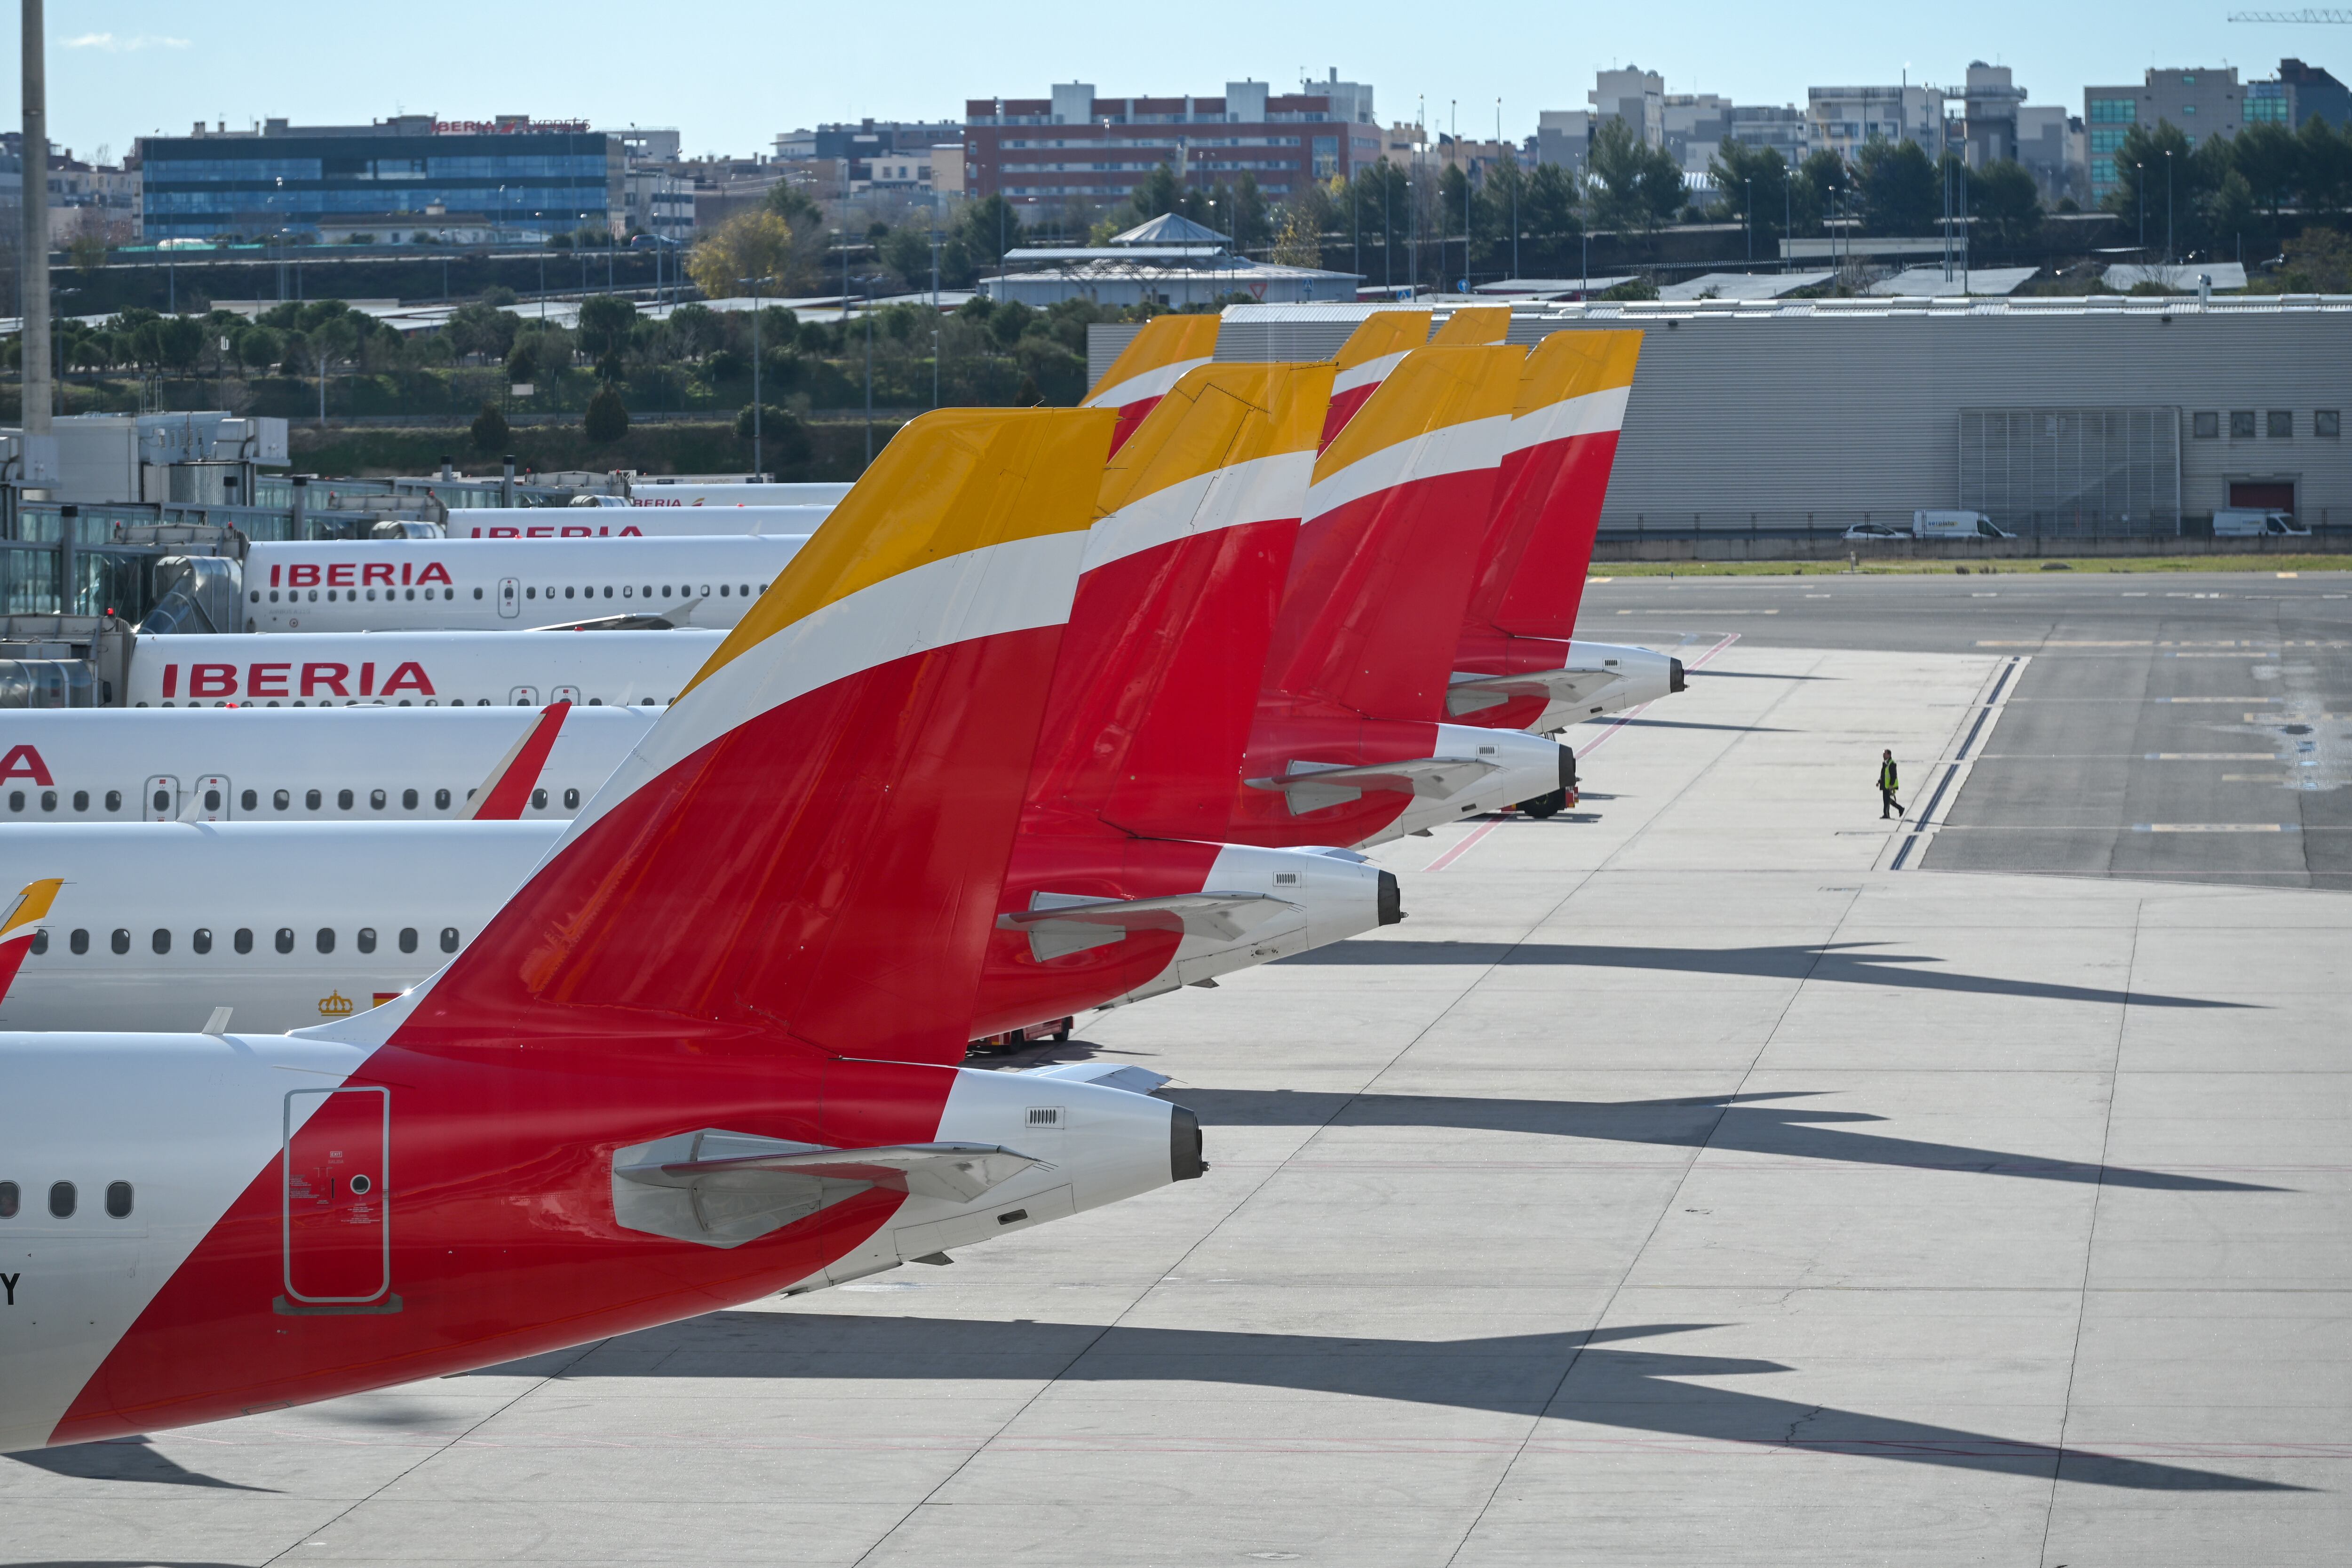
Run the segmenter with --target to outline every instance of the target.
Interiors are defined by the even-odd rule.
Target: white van
[[[2297,522],[2290,512],[2256,509],[2222,509],[2216,511],[2213,518],[2214,537],[2309,536],[2311,529]]]
[[[2016,535],[1998,528],[1982,513],[1970,510],[1918,510],[1914,512],[1912,531],[1915,538],[2011,539]]]

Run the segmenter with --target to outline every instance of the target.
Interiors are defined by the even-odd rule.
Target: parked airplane
[[[216,828],[26,828],[0,837],[0,872],[64,877],[69,887],[0,1007],[0,1026],[62,1028],[98,1006],[110,1026],[187,1028],[223,1005],[256,1026],[289,1027],[397,994],[444,961],[416,936],[437,928],[451,945],[479,929],[562,827],[491,836],[446,824],[394,826],[375,816],[391,800],[374,794],[354,825],[358,795],[291,796],[280,805],[216,773],[180,816],[261,816]],[[982,1037],[1210,978],[1346,937],[1400,917],[1395,879],[1360,859],[1273,847],[1129,838],[1101,826],[1080,843],[1048,814],[1024,825],[1013,889],[986,967],[971,1034]],[[1169,530],[1211,534],[1265,499],[1296,513],[1323,399],[1281,398],[1279,418],[1224,395],[1205,411],[1171,405],[1103,484],[1112,513],[1089,539],[1090,581],[1169,544]],[[1128,779],[1131,742],[1148,738],[1152,761],[1179,756],[1229,790],[1240,745],[1234,723],[1216,747],[1199,710],[1213,696],[1245,721],[1258,685],[1255,664],[1223,676],[1220,692],[1172,689],[1161,676],[1167,637],[1198,590],[1160,574],[1159,597],[1140,605],[1089,597],[1079,678],[1108,681],[1119,699],[1106,710],[1063,713],[1042,755],[1065,763],[1061,783],[1099,792]],[[255,722],[280,734],[404,729],[429,750],[444,716],[427,711],[339,713],[327,720],[287,710],[173,716],[166,722],[233,739]],[[818,538],[875,534],[925,483],[895,447]],[[1289,439],[1288,484],[1268,484],[1256,448]],[[1290,367],[1232,367],[1225,379],[1257,388]],[[590,713],[607,731],[646,731],[644,718]],[[165,717],[115,714],[117,731]],[[155,815],[174,797],[154,780]],[[336,868],[331,879],[304,872],[322,863]],[[1188,778],[1124,788],[1186,787]],[[554,816],[543,793],[530,816]],[[477,729],[494,714],[460,715]],[[1056,663],[1057,692],[1073,667]]]
[[[529,636],[486,632],[292,633],[262,639],[240,634],[141,635],[124,640],[124,666],[118,675],[100,665],[101,684],[110,689],[118,679],[129,707],[480,706],[537,707],[558,700],[589,707],[667,705],[719,646],[725,633],[691,627],[659,631],[541,632]]]
[[[286,708],[233,710],[22,710],[0,711],[0,825],[91,821],[404,821],[455,818],[499,760],[540,726],[540,710],[503,707],[447,711],[368,706],[334,710],[331,719]],[[528,785],[527,817],[567,817],[595,792],[654,721],[656,709],[572,706],[548,737],[549,746]],[[153,875],[134,870],[116,886],[147,894]]]
[[[1083,406],[1115,408],[1119,421],[1111,448],[1114,455],[1133,434],[1151,409],[1186,373],[1213,361],[1221,319],[1213,314],[1164,314],[1149,320],[1089,393]]]
[[[935,483],[879,537],[814,552],[667,716],[484,932],[428,983],[388,1006],[300,1036],[81,1034],[0,1037],[0,1450],[87,1442],[204,1422],[467,1370],[890,1268],[1200,1174],[1198,1121],[1165,1101],[1084,1082],[938,1067],[962,1038],[1112,424],[1103,413],[1073,411],[930,414],[898,437],[923,454]]]
[[[248,633],[434,630],[514,631],[617,616],[648,616],[677,624],[725,628],[735,623],[805,541],[805,534],[770,536],[703,535],[657,540],[597,538],[531,542],[499,540],[350,542],[261,542],[251,545],[242,571]]]
[[[684,505],[660,507],[639,504],[613,509],[549,508],[484,508],[450,512],[443,531],[447,538],[532,540],[747,535],[801,535],[811,533],[837,502],[785,505]]]
[[[623,504],[634,508],[706,508],[812,505],[829,508],[843,500],[853,487],[853,481],[743,482],[677,479],[656,476],[633,478],[626,497],[579,497],[571,501],[572,506]]]

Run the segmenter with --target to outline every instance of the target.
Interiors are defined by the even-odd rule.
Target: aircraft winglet
[[[456,815],[457,820],[518,820],[528,803],[571,707],[569,700],[550,704],[513,744]]]

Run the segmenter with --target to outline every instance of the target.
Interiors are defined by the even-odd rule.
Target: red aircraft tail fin
[[[572,703],[564,701],[548,705],[517,740],[456,815],[458,820],[519,820],[560,733]]]
[[[1360,323],[1334,358],[1335,382],[1319,445],[1327,447],[1409,353],[1428,343],[1432,312],[1424,309],[1376,310]]]
[[[1571,637],[1641,344],[1639,331],[1562,331],[1547,336],[1529,355],[1496,493],[1496,501],[1465,625],[1465,632],[1557,638]]]
[[[1114,454],[1129,439],[1154,405],[1189,372],[1212,361],[1222,320],[1215,314],[1167,314],[1151,319],[1125,348],[1084,401],[1084,407],[1116,409],[1119,420],[1110,446]]]
[[[519,891],[449,966],[417,990],[338,1029],[341,1038],[386,1040],[428,1052],[596,1043],[694,1052],[697,1038],[797,1040],[837,1057],[958,1062],[1037,738],[1038,721],[1072,598],[1115,417],[1107,411],[946,410],[908,424],[626,759]]]
[[[1155,837],[1213,837],[1223,826],[1257,700],[1268,639],[1295,545],[1334,368],[1328,363],[1216,363],[1190,372],[1150,416],[1106,469],[1077,595],[1049,699],[1031,792],[1032,818],[1090,820]]]
[[[1420,349],[1410,353],[1320,457],[1269,655],[1265,692],[1269,699],[1327,705],[1387,720],[1442,720],[1445,687],[1526,351],[1517,347]]]

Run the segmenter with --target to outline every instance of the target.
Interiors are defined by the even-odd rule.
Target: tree
[[[470,427],[470,437],[477,451],[487,454],[502,450],[509,439],[509,426],[502,413],[493,402],[484,401]]]
[[[610,382],[605,382],[590,400],[584,414],[583,431],[591,445],[604,447],[617,442],[626,435],[630,426],[629,416],[615,388]]]
[[[184,374],[192,373],[197,368],[205,343],[205,335],[201,321],[190,317],[175,316],[163,319],[155,324],[158,357],[165,369]]]
[[[1313,268],[1321,268],[1320,236],[1310,216],[1299,205],[1285,205],[1280,213],[1279,228],[1270,259],[1279,265]]]
[[[2282,291],[2296,293],[2352,293],[2352,237],[2334,228],[2315,225],[2306,227],[2300,236],[2284,243],[2285,264],[2277,275],[2277,283]]]
[[[1829,220],[1839,214],[1850,199],[1853,187],[1853,172],[1838,153],[1824,148],[1809,155],[1796,171],[1791,194],[1791,220],[1797,231],[1826,236]]]
[[[488,358],[503,358],[511,346],[521,320],[512,312],[497,307],[486,299],[467,303],[453,312],[443,333],[449,339],[454,352],[460,356],[479,355]]]
[[[1709,174],[1720,194],[1713,215],[1720,221],[1742,221],[1760,247],[1780,237],[1790,205],[1787,200],[1790,169],[1777,150],[1743,145],[1727,135],[1710,160]]]
[[[766,201],[766,208],[796,229],[804,226],[822,227],[823,214],[819,205],[803,190],[788,179],[780,182],[770,189]]]
[[[2115,184],[2103,204],[2136,235],[2145,232],[2151,246],[2162,244],[2168,216],[2174,219],[2177,241],[2179,215],[2194,210],[2196,198],[2203,193],[2199,182],[2201,171],[2185,134],[2168,121],[2161,121],[2152,130],[2137,125],[2127,128],[2114,156]],[[2168,161],[2171,181],[2168,186]]]
[[[256,325],[245,328],[232,336],[232,353],[238,364],[248,373],[266,369],[281,356],[282,347],[278,335],[268,328]]]
[[[1917,142],[1906,139],[1895,142],[1878,139],[1865,144],[1858,158],[1858,180],[1868,233],[1883,236],[1922,236],[1935,233],[1943,209],[1937,168]]]
[[[579,309],[577,331],[582,350],[595,359],[616,353],[625,345],[637,316],[634,301],[614,295],[596,295],[583,300]]]
[[[2232,170],[2243,182],[2252,203],[2275,221],[2281,208],[2291,201],[2303,183],[2304,142],[2279,124],[2258,122],[2245,126],[2230,143]]]
[[[2043,217],[2039,188],[2032,174],[2014,160],[2001,160],[1968,174],[1969,211],[1974,232],[1980,234],[1995,247],[2013,250],[2026,244],[2039,232]]]
[[[773,405],[760,405],[760,432],[762,461],[775,470],[788,469],[809,461],[814,453],[805,424],[792,410]],[[748,405],[738,414],[734,431],[739,439],[748,444],[752,438],[752,409]]]
[[[782,292],[793,270],[798,247],[793,228],[772,211],[762,210],[738,215],[695,246],[686,259],[687,272],[708,297],[714,299],[740,297],[752,292],[745,279],[766,278],[772,280],[759,286],[762,293]]]
[[[1263,248],[1272,242],[1272,230],[1266,204],[1254,173],[1244,171],[1232,195],[1231,217],[1232,236],[1236,251],[1244,253]]]
[[[534,383],[538,367],[536,356],[530,342],[519,342],[510,350],[506,360],[506,371],[509,384],[523,384]]]
[[[1605,121],[1593,137],[1586,165],[1598,187],[1594,200],[1596,218],[1603,225],[1615,229],[1651,232],[1678,214],[1684,205],[1685,189],[1679,166],[1662,148],[1652,148],[1638,141],[1626,121],[1614,118]]]
[[[2306,120],[2298,135],[2301,190],[2305,212],[2334,213],[2352,207],[2352,133],[2339,134],[2323,119],[2315,115]]]

